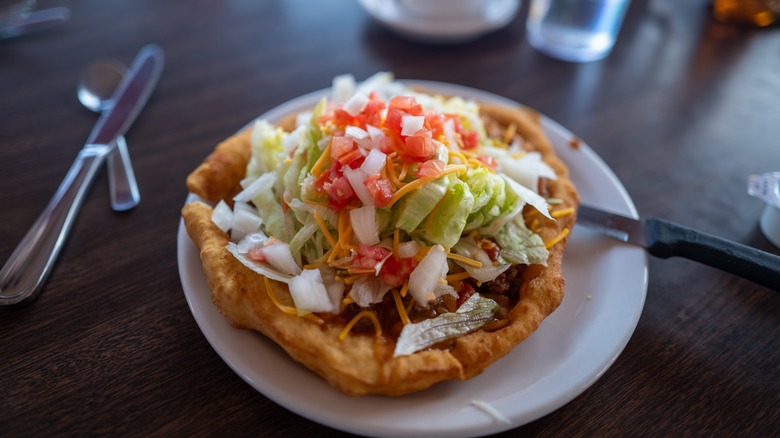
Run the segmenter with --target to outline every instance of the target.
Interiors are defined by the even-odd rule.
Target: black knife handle
[[[780,291],[780,256],[769,253],[732,241],[656,218],[649,218],[645,220],[646,226],[647,248],[651,255],[661,258],[666,258],[677,256],[696,261],[736,275],[767,287],[776,291]]]

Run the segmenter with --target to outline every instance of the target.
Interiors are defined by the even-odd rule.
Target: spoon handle
[[[133,208],[139,204],[140,200],[140,195],[124,136],[118,136],[116,142],[117,146],[115,150],[109,154],[108,161],[109,190],[111,199],[111,204],[114,211],[125,211]]]
[[[0,306],[19,306],[27,304],[35,298],[48,275],[71,227],[87,191],[105,157],[112,150],[111,146],[99,146],[82,149],[53,197],[14,251],[0,272]]]

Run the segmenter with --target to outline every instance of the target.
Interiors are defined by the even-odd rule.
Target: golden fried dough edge
[[[531,266],[524,271],[519,301],[508,314],[509,324],[496,332],[479,331],[457,339],[450,350],[429,350],[398,358],[392,358],[393,342],[379,341],[367,335],[351,335],[338,342],[339,326],[322,327],[311,321],[281,312],[269,299],[261,277],[243,266],[225,250],[228,237],[211,222],[211,208],[199,202],[185,206],[182,212],[188,232],[200,250],[213,301],[219,310],[237,327],[257,330],[281,345],[292,357],[320,375],[333,386],[350,395],[379,394],[396,396],[424,389],[439,381],[471,378],[481,373],[489,365],[509,352],[538,328],[542,321],[560,305],[564,291],[562,268],[563,250],[568,239],[564,238],[551,248],[547,266]],[[568,179],[568,169],[558,158],[538,123],[539,115],[530,109],[484,105],[483,112],[503,125],[514,123],[520,135],[542,153],[543,158],[560,176],[549,185],[551,195],[562,201],[558,208],[577,207],[579,201],[573,185]],[[239,133],[219,145],[211,161],[236,166],[235,172],[219,173],[208,159],[188,179],[188,188],[192,179],[210,184],[212,179],[221,180],[217,189],[193,193],[213,202],[235,194],[249,158],[228,159],[219,156],[241,149],[249,150],[249,134]],[[554,238],[564,229],[574,227],[575,213],[553,222],[545,219],[538,230],[544,241]],[[276,297],[291,304],[288,292],[284,284],[272,282]]]
[[[187,232],[198,247],[213,302],[219,310],[235,327],[257,330],[281,346],[291,357],[314,371],[335,387],[350,395],[381,394],[394,396],[422,390],[439,381],[465,378],[461,365],[450,353],[434,350],[408,356],[392,358],[394,345],[383,339],[365,335],[347,336],[342,342],[338,338],[341,328],[333,325],[323,325],[282,311],[270,300],[262,277],[242,265],[225,248],[229,240],[226,234],[217,228],[211,220],[212,207],[197,201],[184,206],[182,214]],[[293,304],[285,284],[271,281],[272,292],[282,304]]]

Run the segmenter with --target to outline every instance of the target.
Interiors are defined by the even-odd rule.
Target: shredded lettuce
[[[420,234],[423,239],[432,244],[439,244],[447,248],[454,246],[460,238],[466,225],[468,216],[474,205],[474,198],[467,184],[459,179],[455,179],[444,196],[426,220]]]
[[[416,230],[423,221],[445,195],[450,184],[451,176],[446,176],[434,180],[424,185],[420,188],[399,201],[399,205],[395,208],[395,227],[410,233]]]
[[[495,239],[500,248],[499,254],[501,258],[507,262],[515,264],[541,264],[546,266],[548,254],[545,244],[539,235],[527,228],[523,220],[522,216],[517,216],[514,220],[509,222],[495,235]]]
[[[257,177],[267,172],[276,171],[279,163],[284,152],[283,142],[283,138],[286,134],[281,128],[273,126],[265,120],[259,119],[254,124],[250,140],[252,151],[252,155],[247,168],[247,177]]]
[[[434,345],[443,341],[464,335],[481,327],[492,320],[499,307],[494,300],[474,294],[459,307],[456,312],[442,314],[436,317],[416,323],[411,323],[404,326],[397,341],[393,356],[397,357],[411,354]]]

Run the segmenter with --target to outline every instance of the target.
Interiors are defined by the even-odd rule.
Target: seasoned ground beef
[[[511,292],[516,293],[520,286],[521,280],[521,276],[523,269],[521,265],[512,265],[510,268],[493,280],[483,285],[482,288],[487,292],[495,294],[506,294]]]

